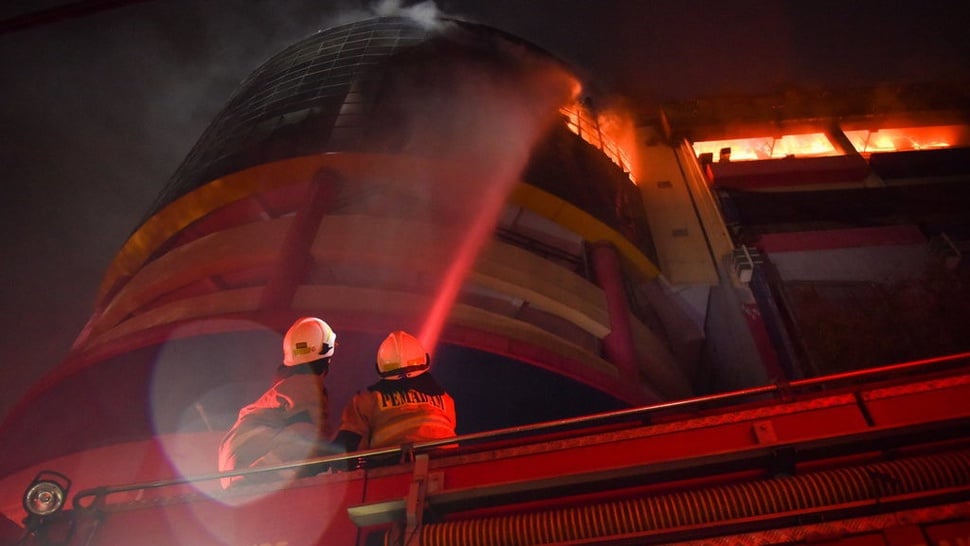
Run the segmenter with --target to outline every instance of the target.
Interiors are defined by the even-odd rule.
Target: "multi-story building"
[[[322,31],[278,53],[253,72],[207,129],[106,272],[91,319],[61,366],[19,406],[0,432],[3,444],[20,446],[0,459],[3,511],[12,527],[24,516],[19,493],[44,469],[71,477],[75,491],[106,484],[173,481],[214,472],[216,444],[241,407],[261,393],[278,361],[280,332],[301,315],[319,315],[336,328],[340,345],[327,385],[335,408],[373,379],[373,354],[380,339],[391,329],[410,329],[434,349],[435,372],[459,401],[459,432],[473,440],[504,428],[548,440],[562,423],[522,431],[513,427],[613,410],[612,419],[669,403],[702,416],[714,399],[753,401],[727,392],[770,395],[830,374],[940,357],[949,370],[970,347],[963,315],[969,306],[965,253],[970,230],[968,95],[964,90],[912,89],[805,92],[669,104],[657,112],[615,112],[587,93],[567,65],[516,37],[477,24],[441,19],[430,25],[395,17],[363,20]],[[718,427],[743,418],[741,409],[678,430],[709,428],[709,434],[666,454],[663,465],[750,446]],[[337,508],[372,503],[382,489],[363,486],[380,468],[318,479],[343,484]],[[833,432],[804,419],[787,438],[801,443],[838,435],[857,457],[870,431]],[[563,449],[617,445],[651,423],[646,417],[616,433],[572,432]],[[578,502],[562,498],[578,454],[544,470],[562,475],[542,500],[544,508]],[[861,406],[862,427],[880,427],[899,444],[919,443],[871,408]],[[483,473],[506,468],[494,446],[436,464],[466,469],[491,456],[498,462]],[[967,419],[966,401],[922,416],[929,428]],[[950,402],[965,387],[964,375],[929,386]],[[613,468],[601,491],[582,495],[629,495]],[[639,468],[637,485],[656,468],[658,452],[621,468]],[[254,542],[257,536],[226,529],[216,516],[212,536]],[[469,493],[456,503],[473,511],[514,495],[504,490],[478,505]],[[763,418],[749,441],[761,444],[779,441]],[[356,525],[386,524],[376,509],[355,517]],[[200,487],[207,499],[222,498],[210,479]],[[710,465],[738,477],[720,458]],[[349,519],[332,531],[345,540]],[[286,542],[317,543],[313,533]],[[810,413],[810,400],[790,413]]]
[[[965,260],[970,234],[966,159],[970,136],[966,115],[969,95],[963,87],[902,85],[892,88],[791,92],[762,97],[724,98],[666,107],[668,125],[690,142],[736,254],[735,260],[763,312],[769,317],[772,346],[788,377],[808,377],[967,351],[967,329],[960,317],[970,304]]]

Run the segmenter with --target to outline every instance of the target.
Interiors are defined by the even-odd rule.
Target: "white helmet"
[[[330,357],[334,354],[336,335],[329,325],[321,319],[313,317],[302,317],[295,321],[285,334],[283,341],[283,350],[284,358],[282,363],[286,366],[295,366]]]
[[[377,357],[377,369],[380,376],[386,379],[399,379],[406,376],[411,377],[421,374],[430,368],[430,357],[418,339],[403,331],[394,331],[383,341],[378,350]]]

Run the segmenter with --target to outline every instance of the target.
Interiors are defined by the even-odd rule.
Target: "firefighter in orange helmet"
[[[456,416],[454,400],[437,382],[430,373],[430,357],[418,339],[403,331],[393,331],[378,348],[376,367],[381,380],[355,394],[343,411],[339,430],[334,440],[335,445],[349,451],[373,449],[429,440],[455,437]]]
[[[335,349],[336,335],[327,323],[316,317],[302,317],[295,321],[285,334],[283,341],[283,363],[278,367],[276,382],[258,400],[240,410],[237,420],[225,436],[219,448],[219,471],[283,464],[321,455],[327,438],[328,398],[324,383]],[[276,473],[258,473],[245,476],[245,482],[277,477]],[[242,480],[242,476],[222,479],[223,488]],[[293,471],[284,477],[299,477],[307,472]]]

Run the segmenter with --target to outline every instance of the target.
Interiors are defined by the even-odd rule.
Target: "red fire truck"
[[[153,545],[230,545],[248,546],[349,545],[718,544],[819,544],[847,546],[970,545],[970,353],[637,408],[462,436],[456,448],[444,449],[441,441],[316,459],[292,465],[70,491],[71,478],[55,472],[40,472],[25,493],[26,532],[17,544],[78,546]],[[309,463],[329,470],[297,480],[264,480],[223,490],[218,479],[232,475],[285,472]]]

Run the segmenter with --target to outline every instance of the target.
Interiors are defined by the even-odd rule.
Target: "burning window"
[[[885,152],[934,149],[970,145],[970,128],[962,125],[947,125],[943,126],[935,126],[896,128],[869,130],[865,129],[843,131],[858,152],[862,154],[869,154],[879,152]]]
[[[715,161],[746,161],[794,157],[816,157],[844,155],[831,142],[824,132],[786,135],[779,137],[761,137],[694,142],[692,145],[696,155],[710,153]],[[856,151],[864,155],[879,152],[934,149],[953,147],[970,146],[970,125],[945,125],[901,128],[844,130],[843,132]]]
[[[711,153],[717,160],[728,161],[746,161],[790,157],[817,157],[842,155],[833,145],[824,132],[787,135],[779,137],[760,137],[698,142],[691,144],[697,156],[706,153]]]

